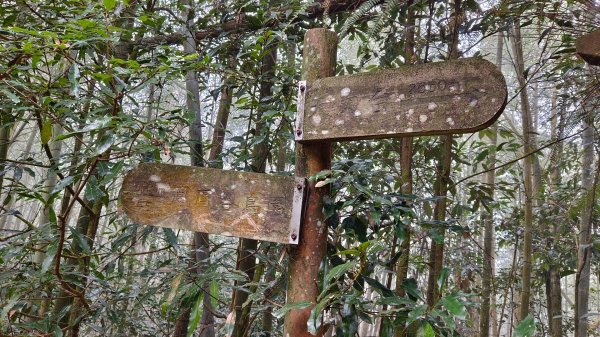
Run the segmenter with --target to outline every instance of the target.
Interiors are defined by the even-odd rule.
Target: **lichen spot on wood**
[[[149,178],[150,181],[155,182],[160,182],[161,180],[161,178],[159,176],[155,175],[151,175]]]
[[[478,101],[478,99],[475,98],[471,99],[471,100],[469,104],[469,106],[474,107],[477,105]]]
[[[428,110],[432,111],[436,109],[438,105],[436,103],[432,102],[431,101],[428,105]]]
[[[451,117],[448,117],[446,121],[447,121],[447,122],[450,126],[454,126],[455,123]]]
[[[156,186],[159,193],[160,194],[164,192],[170,192],[171,190],[170,185],[163,183],[158,182],[157,184],[156,182]]]
[[[341,88],[340,95],[343,97],[345,97],[349,95],[351,91],[351,89],[347,87],[346,87],[342,89]]]
[[[362,112],[358,110],[357,109],[354,113],[355,116],[361,116],[362,114]]]
[[[329,130],[323,130],[320,132],[324,135],[325,135],[329,134]]]
[[[339,126],[344,124],[346,122],[343,120],[336,120],[335,123],[335,125]]]
[[[413,128],[409,128],[411,127],[405,129],[405,131],[409,133],[413,131]]]
[[[319,115],[313,115],[312,117],[312,121],[314,125],[319,125],[321,121],[321,116]]]
[[[425,123],[427,121],[428,117],[427,115],[421,115],[420,114],[419,119],[421,123]]]
[[[410,109],[406,112],[406,116],[410,118],[414,112],[414,109],[410,108],[412,109]]]
[[[326,98],[325,102],[328,103],[335,101],[335,99],[332,95],[328,95]]]

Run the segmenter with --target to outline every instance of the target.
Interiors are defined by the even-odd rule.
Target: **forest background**
[[[283,336],[284,316],[292,310],[307,311],[307,333],[319,336],[600,336],[600,284],[597,188],[600,171],[598,157],[599,71],[575,55],[575,39],[600,26],[600,3],[590,0],[568,1],[378,0],[272,1],[110,0],[96,1],[3,0],[0,11],[0,336]],[[311,182],[331,191],[323,200],[328,229],[327,253],[320,266],[315,301],[285,304],[290,246],[134,224],[118,210],[118,193],[124,173],[142,162],[161,162],[288,175],[294,172],[293,120],[296,107],[296,89],[301,76],[303,37],[308,28],[324,27],[338,34],[337,75],[476,56],[486,58],[500,67],[507,81],[509,96],[505,112],[492,127],[473,134],[334,143],[332,168],[311,177]]]

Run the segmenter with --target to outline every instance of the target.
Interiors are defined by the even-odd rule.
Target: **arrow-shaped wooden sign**
[[[582,36],[576,40],[576,46],[577,54],[584,59],[587,63],[594,65],[600,65],[600,29],[599,29],[592,32]]]
[[[298,240],[304,189],[304,179],[291,177],[245,172],[238,172],[214,169],[162,164],[142,164],[125,175],[120,195],[120,207],[133,221],[140,224],[183,229],[200,232],[247,238],[291,244],[297,244]]]
[[[410,66],[389,70],[345,76],[324,78],[310,83],[300,82],[298,112],[296,122],[296,140],[300,142],[320,142],[473,132],[485,128],[496,120],[506,106],[507,92],[504,78],[496,66],[482,59],[473,58],[453,61]],[[160,164],[143,164],[126,175],[121,192],[121,207],[130,218],[137,223],[291,244],[297,244],[303,206],[304,178],[297,178],[254,173]]]
[[[473,132],[491,125],[503,111],[507,98],[507,91],[504,77],[496,66],[488,61],[478,58],[470,58],[453,61],[431,63],[352,75],[323,78],[311,83],[300,82],[298,109],[296,120],[296,140],[300,142],[329,141],[338,141],[424,135],[432,135]]]

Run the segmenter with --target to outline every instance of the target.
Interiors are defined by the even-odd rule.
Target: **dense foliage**
[[[594,1],[521,1],[423,0],[287,2],[127,0],[61,1],[3,0],[0,13],[0,335],[87,336],[212,335],[202,330],[210,315],[214,320],[212,336],[282,336],[283,316],[291,310],[311,307],[308,332],[333,336],[489,336],[479,328],[485,296],[492,298],[489,328],[494,336],[572,335],[581,316],[587,320],[587,333],[578,330],[577,336],[599,336],[600,270],[596,261],[599,247],[597,207],[599,79],[597,67],[586,65],[575,53],[575,39],[600,25],[600,6]],[[313,27],[326,27],[340,36],[337,69],[339,75],[478,55],[500,64],[508,83],[509,100],[504,114],[493,128],[452,138],[417,137],[408,148],[404,139],[334,143],[332,168],[309,178],[312,183],[333,189],[324,201],[328,230],[327,254],[317,275],[320,294],[314,302],[286,303],[288,247],[261,241],[251,252],[252,271],[240,267],[238,239],[210,235],[209,260],[198,259],[198,241],[191,232],[134,224],[119,211],[118,194],[124,173],[143,161],[191,165],[197,147],[206,166],[292,176],[294,169],[293,122],[304,32]],[[522,304],[525,223],[527,198],[533,199],[531,300]],[[191,73],[197,76],[201,109],[193,112],[186,103],[194,98],[185,83]],[[581,293],[581,250],[592,260],[587,295]],[[550,283],[558,277],[559,328],[551,328],[550,302],[558,300]],[[484,254],[486,218],[493,224],[493,254]],[[525,159],[533,164],[533,196],[526,191]],[[242,305],[247,315],[235,315],[234,293],[248,294]],[[524,70],[519,71],[516,43],[523,43]],[[588,297],[587,312],[576,311],[574,300]],[[520,117],[525,109],[532,119],[528,130]],[[194,39],[195,52],[187,52],[183,43]],[[193,127],[201,126],[201,138],[191,137]],[[450,161],[450,171],[443,170],[444,157]],[[516,313],[527,307],[526,319]],[[535,135],[529,145],[524,142],[529,134]]]

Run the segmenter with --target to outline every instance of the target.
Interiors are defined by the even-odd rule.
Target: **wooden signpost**
[[[299,107],[296,122],[296,141],[303,142],[336,141],[427,135],[456,134],[480,130],[492,124],[502,112],[506,104],[507,92],[504,77],[496,66],[490,62],[479,58],[468,58],[454,61],[431,63],[360,74],[319,79],[311,83],[300,82]]]
[[[600,29],[598,29],[581,37],[576,40],[576,50],[578,55],[586,62],[592,65],[600,66]]]
[[[120,197],[122,210],[134,221],[140,224],[183,229],[192,231],[262,240],[290,244],[298,243],[305,179],[246,172],[238,172],[196,167],[160,164],[142,164],[125,175]]]
[[[330,167],[331,157],[330,142],[337,141],[475,132],[492,124],[502,112],[506,104],[507,92],[505,81],[500,71],[490,62],[476,58],[411,66],[362,74],[333,77],[337,40],[335,33],[322,29],[310,29],[305,36],[303,76],[307,80],[300,83],[295,133],[297,142],[296,171],[299,178],[253,173],[161,164],[142,164],[125,177],[121,193],[121,207],[129,217],[137,223],[291,244],[297,244],[289,251],[290,258],[287,302],[314,301],[318,294],[317,283],[319,264],[326,252],[327,231],[322,210],[322,197],[328,193],[327,187],[317,189],[313,182],[305,187],[305,178]],[[310,336],[305,325],[311,308],[290,310],[285,318],[284,335],[297,337]],[[578,43],[578,51],[582,56],[597,60],[598,44],[584,43],[580,52]],[[590,38],[597,40],[599,32]],[[304,200],[305,188],[309,197]]]
[[[299,84],[298,109],[296,120],[296,140],[301,143],[318,143],[335,141],[473,132],[485,128],[496,120],[506,106],[507,90],[503,76],[493,64],[482,59],[472,58],[453,61],[426,64],[362,74],[322,78],[311,82],[303,81]],[[161,164],[142,164],[125,177],[121,193],[121,207],[130,218],[140,224],[159,226],[291,244],[298,244],[303,203],[304,179],[263,174]]]

